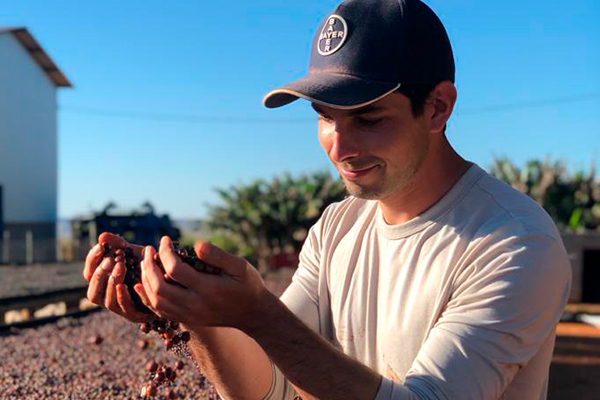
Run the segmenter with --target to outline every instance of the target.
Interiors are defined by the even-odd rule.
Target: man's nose
[[[331,135],[332,144],[329,156],[334,162],[344,162],[359,156],[360,152],[360,142],[357,137],[356,133],[341,124],[337,124]]]

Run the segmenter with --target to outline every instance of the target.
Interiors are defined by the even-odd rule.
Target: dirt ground
[[[600,400],[600,330],[584,324],[576,323],[560,323],[557,332],[557,338],[550,374],[548,400]]]
[[[562,323],[558,325],[556,345],[550,372],[548,400],[600,400],[600,329],[581,323]],[[19,267],[18,274],[10,268],[6,267],[0,268],[0,297],[35,294],[39,291],[45,289],[39,282],[44,282],[52,287],[61,286],[79,285],[83,280],[81,276],[81,266],[66,265],[58,268],[34,266],[26,269]],[[265,283],[270,290],[280,295],[290,282],[294,270],[285,268],[268,274],[265,278]],[[580,305],[569,305],[566,311],[575,312],[583,312],[600,315],[600,304],[588,309]],[[52,276],[52,279],[36,279],[41,276]],[[28,275],[28,279],[16,279],[21,277],[22,273]],[[22,284],[31,281],[31,287]]]
[[[83,267],[83,262],[73,263],[39,264],[29,265],[0,265],[0,299],[15,297],[39,295],[57,290],[73,289],[87,285],[82,275]]]

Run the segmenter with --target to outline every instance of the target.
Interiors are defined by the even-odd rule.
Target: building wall
[[[17,236],[23,227],[31,226],[31,230],[39,231],[39,225],[55,225],[57,218],[57,109],[56,88],[53,83],[25,49],[10,33],[1,33],[0,38],[0,52],[2,59],[0,67],[0,184],[3,188],[3,207],[4,229],[19,226],[13,237]],[[55,239],[55,229],[51,237]]]

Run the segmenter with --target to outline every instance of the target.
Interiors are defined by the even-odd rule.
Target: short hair
[[[407,97],[410,100],[413,117],[420,117],[424,113],[424,109],[425,103],[432,91],[437,86],[439,82],[428,84],[402,84],[398,91],[400,93]]]

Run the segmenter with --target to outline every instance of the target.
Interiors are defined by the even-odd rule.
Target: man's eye
[[[358,121],[359,124],[366,126],[372,126],[377,124],[383,120],[382,118],[359,118]]]
[[[328,123],[332,122],[332,119],[324,115],[319,114],[319,119],[323,121]]]

